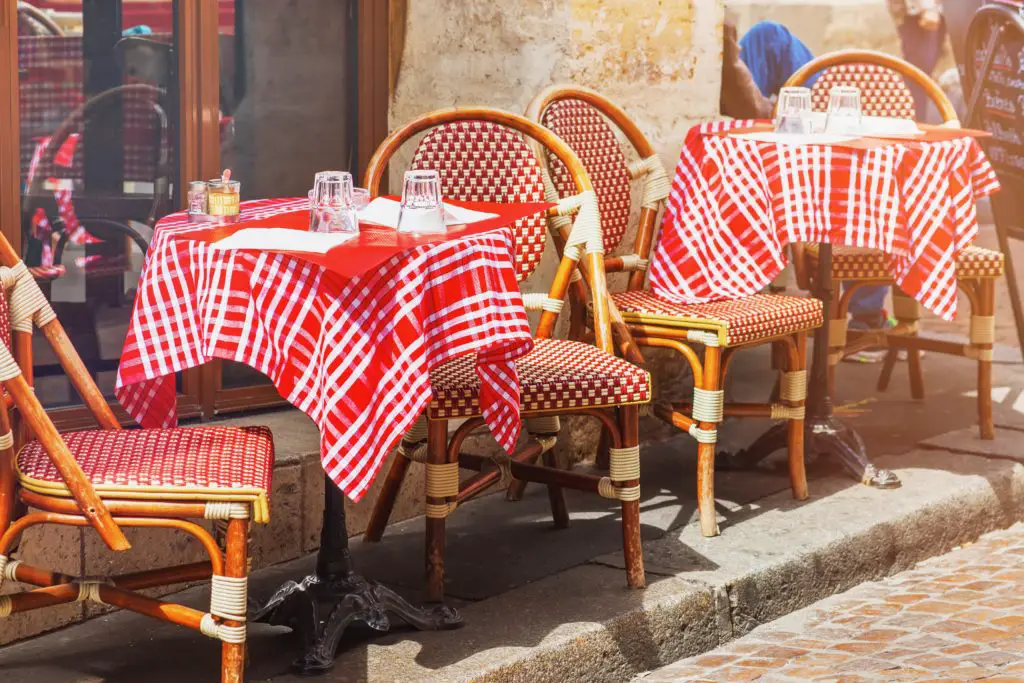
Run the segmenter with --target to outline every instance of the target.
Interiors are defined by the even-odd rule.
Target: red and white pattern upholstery
[[[843,280],[890,280],[890,275],[887,266],[887,259],[885,254],[879,251],[846,247],[838,247],[833,250],[832,268],[833,278]],[[958,256],[956,266],[957,278],[993,278],[1002,277],[1004,270],[1004,258],[1000,252],[971,245],[962,250]],[[812,264],[817,251],[811,248],[808,252],[812,259]]]
[[[142,273],[120,363],[115,394],[128,413],[146,427],[168,427],[176,424],[175,373],[220,358],[242,363],[267,375],[284,398],[311,417],[321,431],[321,459],[328,475],[350,497],[358,501],[368,489],[388,453],[431,402],[429,370],[463,354],[473,357],[481,384],[481,411],[497,441],[510,452],[520,432],[518,380],[514,361],[532,348],[532,337],[516,279],[512,230],[501,229],[410,249],[362,275],[346,280],[308,261],[281,254],[218,250],[203,242],[175,238],[176,234],[195,228],[181,212],[159,221]],[[303,209],[309,203],[304,199],[244,202],[243,216],[258,219]]]
[[[902,75],[896,71],[885,66],[869,63],[852,63],[835,65],[824,70],[815,82],[811,90],[812,109],[816,111],[827,111],[831,87],[839,86],[854,86],[860,90],[862,111],[865,115],[909,119],[915,119],[915,107],[912,95]]]
[[[757,294],[740,299],[696,304],[682,304],[660,299],[649,291],[628,291],[611,295],[625,322],[697,330],[712,330],[719,334],[720,345],[736,346],[815,329],[823,323],[823,308],[818,299],[783,295]]]
[[[517,361],[520,383],[521,408],[523,412],[604,407],[648,402],[650,398],[650,379],[646,372],[627,362],[586,343],[557,339],[536,339],[534,349]],[[430,379],[434,394],[429,410],[430,417],[436,419],[466,418],[481,414],[478,403],[480,383],[474,372],[472,360],[462,356],[431,370]]]
[[[591,180],[598,199],[605,251],[611,252],[620,244],[629,227],[631,196],[631,189],[626,160],[619,141],[610,125],[596,108],[581,100],[565,99],[554,102],[544,111],[541,123],[564,140],[580,159]],[[575,183],[564,164],[553,154],[548,152],[548,164],[555,189],[562,198],[577,194]]]
[[[265,505],[270,490],[274,459],[274,445],[269,427],[211,427],[135,430],[92,430],[61,434],[70,451],[102,498],[152,498],[203,501],[229,500],[250,501]],[[21,484],[30,490],[48,495],[70,496],[67,486],[39,441],[31,441],[17,455],[17,470]]]
[[[69,115],[84,102],[82,36],[20,36],[18,42],[19,68],[25,71],[19,82],[20,142],[22,180],[25,181],[35,148],[41,138],[52,136]],[[166,154],[173,154],[173,148],[166,136],[159,140],[159,124],[154,112],[154,98],[147,94],[131,92],[123,94],[122,144],[124,151],[124,180],[130,181],[152,182],[157,174],[156,164],[158,143]],[[43,178],[54,177],[79,181],[83,178],[84,149],[81,144],[70,169],[59,168],[48,158],[34,171]],[[159,41],[163,37],[149,36]]]
[[[411,168],[437,170],[440,176],[443,196],[456,200],[504,203],[513,202],[545,202],[543,181],[540,164],[531,149],[519,134],[501,125],[480,121],[463,121],[436,127],[425,136],[415,151]],[[526,279],[539,263],[545,247],[547,232],[545,215],[535,215],[515,222],[512,227],[514,232],[517,274],[520,280]]]
[[[976,140],[968,136],[940,142],[893,143],[865,150],[836,146],[788,146],[712,134],[733,127],[749,127],[750,121],[717,122],[695,126],[688,134],[677,167],[666,214],[650,268],[650,289],[661,298],[685,304],[743,298],[760,291],[776,277],[786,263],[785,246],[797,242],[834,244],[882,250],[888,255],[886,269],[903,291],[946,320],[955,318],[957,298],[956,259],[978,234],[976,200],[999,189],[998,179]]]

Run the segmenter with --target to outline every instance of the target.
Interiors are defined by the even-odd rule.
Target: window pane
[[[221,3],[220,44],[222,132],[222,162],[240,182],[243,199],[304,196],[311,187],[315,172],[323,170],[350,170],[353,160],[351,125],[354,120],[355,88],[351,82],[352,58],[350,0],[304,0],[300,3],[283,3],[278,0],[236,0]],[[262,375],[246,367],[225,362],[222,374],[222,386],[230,388],[266,382]]]
[[[23,256],[51,301],[80,355],[103,391],[111,395],[139,273],[155,220],[171,211],[177,168],[177,109],[174,78],[174,3],[169,0],[52,0],[19,7],[19,102],[21,125],[22,234]],[[80,402],[39,334],[35,343],[37,392],[48,408]]]

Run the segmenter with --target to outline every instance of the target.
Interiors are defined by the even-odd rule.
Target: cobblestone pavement
[[[1024,522],[1009,529],[984,536],[976,543],[922,563],[913,569],[827,599],[760,628],[717,650],[681,661],[642,677],[642,683],[721,681],[828,681],[848,683],[867,681],[980,681],[999,683],[1024,682]]]

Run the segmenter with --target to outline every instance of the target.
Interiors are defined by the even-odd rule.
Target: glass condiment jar
[[[238,181],[217,178],[207,182],[207,213],[211,216],[227,219],[236,218],[240,212],[240,185]]]

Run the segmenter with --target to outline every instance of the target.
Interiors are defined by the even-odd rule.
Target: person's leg
[[[908,17],[898,28],[902,54],[906,60],[926,73],[931,76],[940,58],[946,35],[945,23],[943,21],[936,30],[926,30],[919,25],[916,17]],[[907,83],[912,93],[918,118],[923,120],[928,116],[930,101],[922,87],[915,83]]]
[[[885,284],[877,286],[862,286],[851,295],[848,310],[850,317],[850,329],[859,330],[880,329],[885,325],[884,312],[884,306],[888,288]]]

